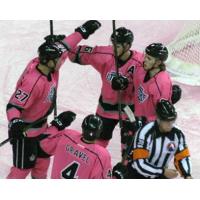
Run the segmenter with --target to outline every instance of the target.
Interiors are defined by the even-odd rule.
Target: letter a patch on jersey
[[[131,74],[133,74],[135,70],[135,66],[134,65],[132,66],[128,69],[128,73]]]
[[[143,87],[140,85],[137,91],[137,95],[139,103],[143,103],[148,97],[148,96],[145,92]]]

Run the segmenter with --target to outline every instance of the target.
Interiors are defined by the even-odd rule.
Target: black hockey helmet
[[[162,99],[162,100],[157,103],[156,110],[157,115],[159,119],[166,121],[172,121],[176,119],[177,117],[177,113],[175,109],[175,108],[172,103],[167,100]]]
[[[168,51],[167,47],[166,47],[161,43],[154,43],[150,44],[150,45],[146,47],[145,52],[146,53],[151,56],[159,59],[162,61],[166,61],[168,57]]]
[[[49,60],[53,60],[57,58],[60,58],[63,52],[61,48],[60,49],[58,45],[54,43],[44,42],[38,49],[39,58],[41,63],[44,64],[46,64]]]
[[[121,44],[125,43],[132,44],[133,40],[134,40],[134,36],[131,30],[124,28],[126,27],[121,27],[117,29],[116,29],[115,33],[116,37],[116,43],[120,43]],[[113,43],[115,39],[114,35],[114,31],[111,36],[111,40]]]
[[[91,114],[84,118],[83,123],[82,121],[82,126],[83,138],[89,141],[92,141],[96,139],[100,136],[100,134],[102,131],[103,126],[103,122],[102,122],[101,118],[95,115]]]

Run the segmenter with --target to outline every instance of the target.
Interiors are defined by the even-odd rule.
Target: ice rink
[[[7,130],[6,105],[10,97],[14,90],[16,82],[30,60],[37,56],[37,48],[43,41],[44,36],[49,35],[49,21],[0,21],[0,57],[1,63],[0,70],[0,142],[7,138]],[[71,110],[77,113],[77,120],[72,124],[71,128],[79,130],[83,118],[88,114],[95,112],[98,101],[101,84],[100,78],[97,72],[91,66],[80,66],[66,61],[60,72],[60,79],[59,83],[57,104],[59,113],[66,110]],[[173,74],[173,78],[182,82],[180,84],[183,90],[183,98],[176,106],[178,113],[177,125],[182,129],[185,134],[189,147],[191,155],[193,167],[193,178],[200,178],[200,127],[200,86],[193,80],[192,76],[188,78],[187,83],[191,83],[194,85],[184,84],[184,77],[175,77]],[[143,51],[146,45],[152,42],[161,42],[165,44],[170,44],[183,28],[184,22],[180,21],[116,21],[117,27],[124,26],[131,29],[134,33],[135,37],[135,41],[132,48]],[[99,30],[86,41],[82,40],[81,44],[97,45],[106,45],[110,43],[109,38],[112,31],[112,21],[101,21],[102,25],[101,29]],[[12,163],[11,145],[7,144],[0,148],[0,179],[5,178]],[[54,30],[55,34],[63,34],[67,35],[73,32],[75,28],[85,21],[54,21]],[[113,138],[108,148],[112,156],[112,163],[114,164],[120,160],[120,149],[119,128],[116,128]],[[197,72],[196,76],[200,75],[200,64]],[[195,52],[200,61],[199,52]]]

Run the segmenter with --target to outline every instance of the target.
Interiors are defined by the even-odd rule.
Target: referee
[[[165,100],[161,100],[156,106],[157,120],[149,123],[137,132],[134,140],[133,149],[133,159],[132,163],[128,165],[128,172],[122,167],[123,170],[120,169],[121,165],[118,164],[119,168],[115,168],[116,174],[121,174],[120,178],[127,178],[144,179],[149,178],[153,179],[158,178],[165,178],[170,179],[178,177],[178,171],[183,178],[192,178],[191,173],[191,167],[190,156],[188,148],[186,143],[185,138],[181,130],[174,126],[175,121],[177,117],[177,113],[173,105],[169,101]],[[174,169],[168,168],[169,163],[174,157],[174,163],[176,170]]]

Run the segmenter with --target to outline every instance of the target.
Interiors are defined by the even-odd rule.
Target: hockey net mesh
[[[169,44],[168,43],[168,47],[170,54],[169,58],[167,62],[169,72],[171,72],[175,80],[188,84],[195,85],[200,85],[200,75],[199,77],[200,71],[200,21],[189,21],[187,22],[186,22],[182,29],[177,35],[173,41]]]

